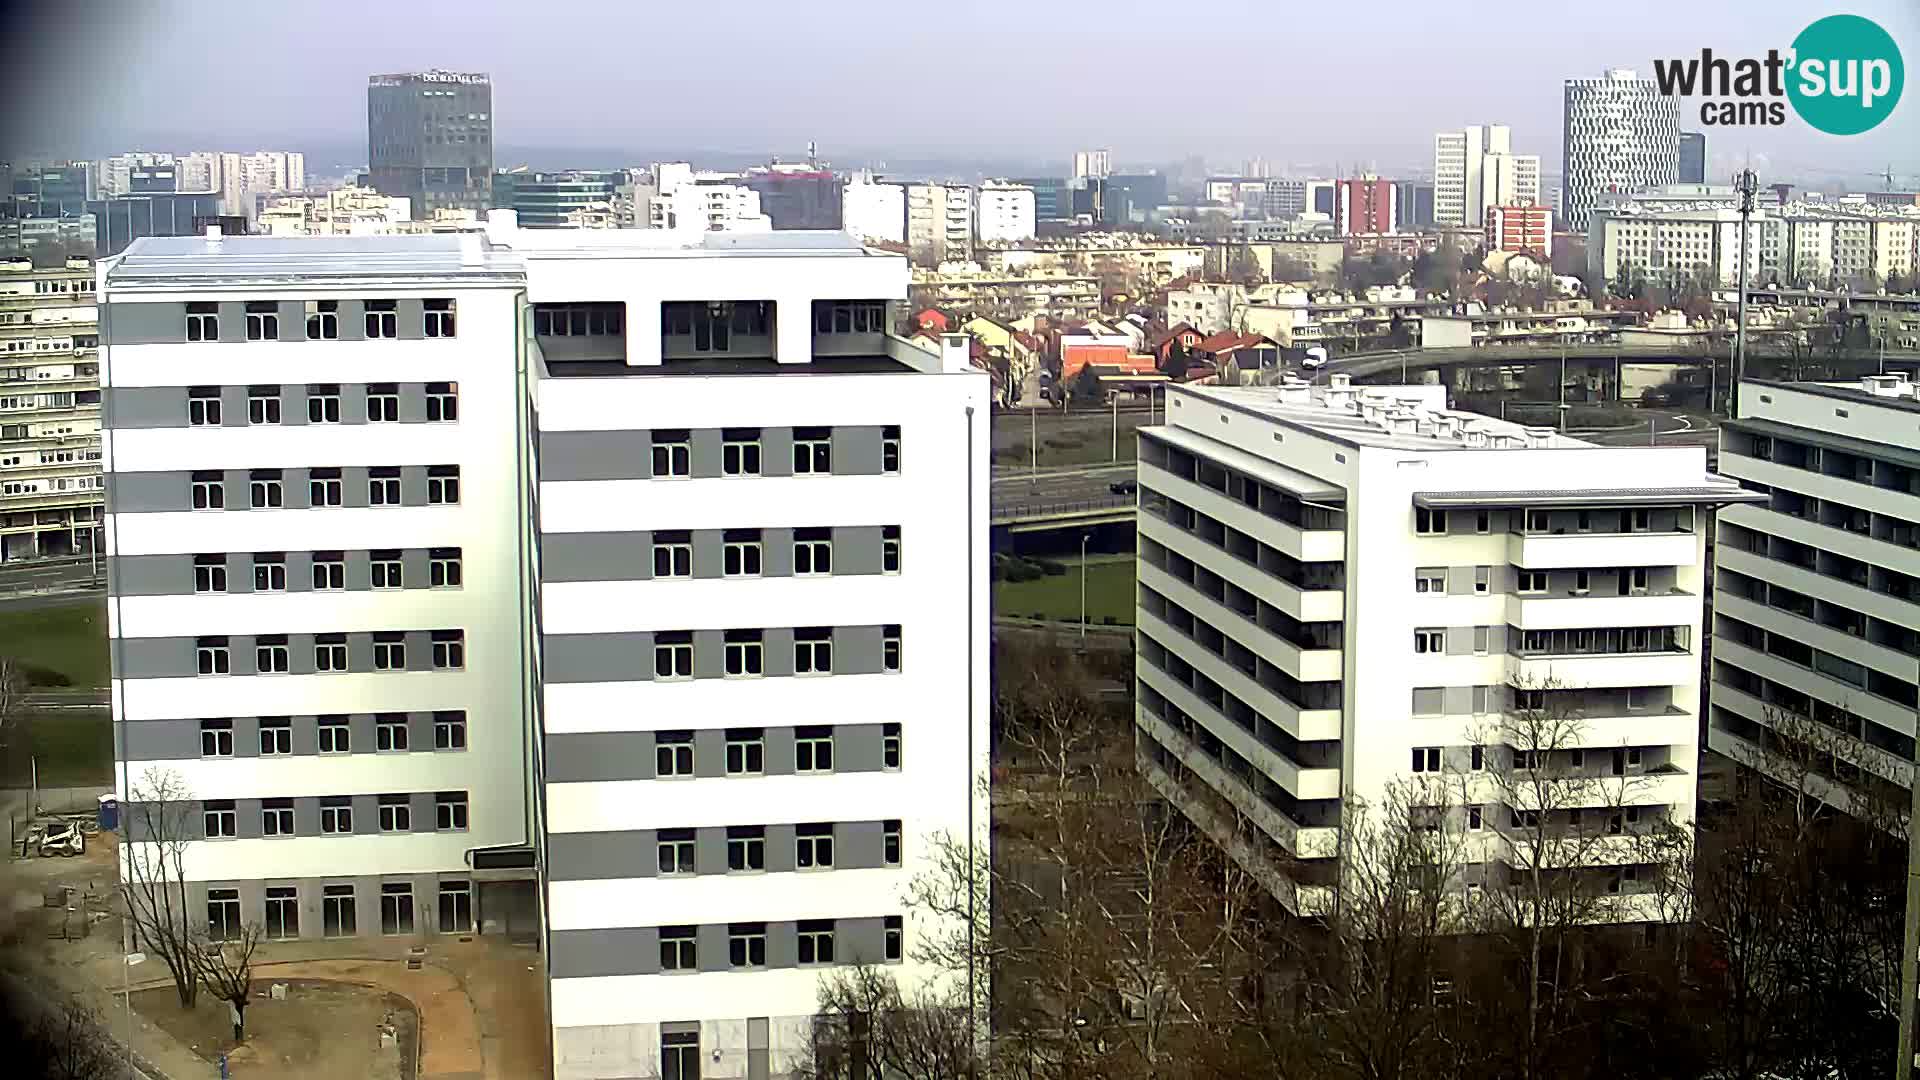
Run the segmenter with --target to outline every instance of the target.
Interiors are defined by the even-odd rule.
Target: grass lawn
[[[0,763],[0,786],[25,787],[32,772],[30,761],[37,762],[39,783],[42,788],[111,783],[113,775],[112,730],[107,708],[69,709],[25,712],[19,719],[20,731]]]
[[[1069,563],[1066,574],[1017,583],[1003,581],[995,583],[995,615],[1030,619],[1036,615],[1053,620],[1074,621],[1079,618],[1081,575],[1078,563]],[[1135,602],[1134,556],[1127,555],[1089,559],[1086,577],[1086,597],[1090,624],[1103,624],[1110,615],[1115,623],[1129,626],[1134,622]]]
[[[108,680],[108,654],[106,640],[106,609],[104,600],[82,600],[71,603],[0,612],[0,654],[64,673],[75,687],[105,687]]]

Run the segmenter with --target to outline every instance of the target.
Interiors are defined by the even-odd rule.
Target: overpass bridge
[[[1040,532],[1084,526],[1130,523],[1135,517],[1137,494],[1112,491],[1112,484],[1133,480],[1136,466],[1131,461],[1117,464],[1032,470],[997,468],[992,480],[990,525],[995,533]]]
[[[1557,363],[1564,357],[1569,364],[1599,361],[1686,366],[1703,365],[1709,356],[1722,362],[1731,361],[1731,343],[1717,343],[1710,349],[1677,346],[1609,343],[1584,343],[1567,345],[1564,351],[1557,345],[1515,344],[1374,351],[1333,356],[1320,370],[1324,373],[1344,373],[1359,378],[1451,367]],[[1920,365],[1920,350],[1887,350],[1883,356],[1891,363]],[[1754,346],[1749,359],[1779,358],[1779,352]],[[1864,362],[1879,359],[1880,352],[1847,357]]]

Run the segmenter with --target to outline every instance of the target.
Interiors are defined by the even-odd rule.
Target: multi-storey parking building
[[[537,930],[545,949],[556,1076],[782,1076],[804,1053],[823,969],[854,962],[891,965],[908,985],[941,976],[912,958],[926,916],[905,909],[902,891],[942,838],[985,837],[987,575],[985,569],[987,379],[968,365],[962,341],[938,356],[886,333],[908,288],[905,259],[866,251],[842,234],[520,231],[499,211],[484,236],[143,241],[104,270],[114,704],[123,793],[139,822],[150,768],[167,769],[189,789],[188,895],[217,935],[255,920],[273,937]]]
[[[34,269],[28,259],[15,259],[0,267],[0,562],[95,552],[102,502],[101,479],[100,398],[97,355],[98,331],[94,266],[88,259],[73,259],[61,268]]]
[[[1695,801],[1705,532],[1713,506],[1752,497],[1707,475],[1700,447],[1611,448],[1446,409],[1443,387],[1353,387],[1336,374],[1330,386],[1174,390],[1164,425],[1140,432],[1138,743],[1140,765],[1154,784],[1295,912],[1326,913],[1350,851],[1343,841],[1343,803],[1384,804],[1390,787],[1438,783],[1445,828],[1464,834],[1460,887],[1472,894],[1555,852],[1591,897],[1599,919],[1653,919],[1649,877],[1630,840],[1665,821],[1690,822]]]

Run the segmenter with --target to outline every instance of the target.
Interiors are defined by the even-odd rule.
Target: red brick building
[[[1487,208],[1485,220],[1485,241],[1488,251],[1524,252],[1545,260],[1551,258],[1552,236],[1552,211],[1545,207],[1523,205],[1519,206],[1495,206]]]
[[[1375,177],[1335,181],[1335,220],[1339,234],[1345,236],[1392,233],[1396,231],[1395,204],[1395,186],[1393,182]]]

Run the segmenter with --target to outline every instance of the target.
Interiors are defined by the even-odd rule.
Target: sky
[[[1561,80],[1628,66],[1650,77],[1654,57],[1762,55],[1769,46],[1784,49],[1812,18],[1845,10],[1877,20],[1899,42],[1910,70],[1920,64],[1920,0],[1858,0],[1825,11],[1782,0],[1622,0],[1561,6],[1530,0],[1374,0],[1369,5],[1264,2],[1036,4],[1028,0],[953,0],[937,6],[888,0],[734,0],[730,3],[337,0],[304,5],[270,0],[9,0],[0,52],[0,155],[91,157],[122,150],[317,148],[346,164],[364,157],[366,75],[432,68],[491,73],[499,166],[518,154],[545,168],[588,150],[633,162],[702,151],[797,157],[810,139],[841,166],[929,158],[1060,165],[1079,147],[1111,147],[1118,165],[1147,167],[1199,155],[1219,169],[1256,155],[1278,163],[1404,173],[1431,166],[1433,133],[1474,123],[1509,123],[1519,151],[1541,154],[1544,173],[1560,172]],[[1895,114],[1869,134],[1826,137],[1792,117],[1782,128],[1707,129],[1711,175],[1718,177],[1751,160],[1759,172],[1861,187],[1891,164],[1903,188],[1920,187],[1920,88],[1909,87]],[[1697,106],[1682,105],[1682,128],[1697,128]]]

